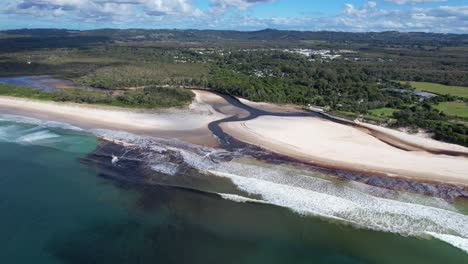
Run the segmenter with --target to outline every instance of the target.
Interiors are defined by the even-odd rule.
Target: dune
[[[361,128],[344,125],[313,117],[286,117],[262,116],[255,119],[242,122],[223,123],[222,127],[225,132],[245,142],[260,146],[271,151],[293,157],[309,163],[348,170],[357,171],[424,181],[458,184],[468,186],[468,158],[461,156],[455,156],[435,154],[424,151],[409,151],[398,148],[384,142]],[[397,131],[381,130],[396,137],[401,137],[408,141],[414,141],[413,137]],[[443,149],[451,149],[452,145],[438,142],[434,143],[431,139],[426,139],[430,144]],[[454,147],[460,151],[467,151],[465,147],[458,146]],[[418,138],[416,143],[424,145],[423,138]]]
[[[451,153],[468,156],[468,148],[458,145],[443,142],[432,139],[426,136],[422,136],[415,134],[410,134],[406,133],[396,130],[384,127],[366,123],[362,122],[357,122],[358,125],[364,128],[368,129],[371,134],[388,143],[401,147],[405,149],[422,150],[430,151],[435,152],[442,152]]]

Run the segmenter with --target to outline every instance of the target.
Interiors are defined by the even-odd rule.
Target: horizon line
[[[264,29],[250,30],[223,29],[214,29],[206,28],[202,29],[192,28],[139,28],[135,27],[127,28],[114,28],[108,27],[88,29],[59,28],[49,27],[40,27],[34,28],[21,27],[23,28],[0,29],[0,31],[30,30],[57,30],[78,31],[82,32],[85,31],[108,30],[161,30],[184,31],[227,31],[245,33],[252,33],[266,31],[282,31],[286,32],[315,33],[321,32],[342,33],[367,34],[365,33],[414,33],[433,34],[450,35],[448,34],[457,35],[468,35],[468,33],[439,32],[421,31],[400,31],[394,30],[372,31],[348,31],[326,30],[311,30],[289,29],[265,28]]]

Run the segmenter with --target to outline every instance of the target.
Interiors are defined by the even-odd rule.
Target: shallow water
[[[58,91],[63,88],[75,89],[94,90],[102,90],[100,89],[87,86],[78,85],[68,80],[58,79],[52,77],[47,75],[39,75],[37,76],[28,76],[6,77],[0,77],[0,83],[3,83],[18,86],[28,87],[33,89],[42,91],[47,92],[51,92]]]
[[[457,213],[456,217],[461,217],[458,208],[439,199],[429,199],[421,196],[368,188],[359,184],[329,181],[328,177],[317,175],[312,181],[296,176],[296,169],[283,168],[295,181],[286,181],[278,167],[237,160],[225,163],[219,162],[213,164],[197,159],[195,152],[209,151],[184,149],[184,162],[190,162],[202,169],[234,173],[232,179],[207,174],[202,176],[189,169],[182,173],[178,166],[165,167],[162,158],[156,164],[158,170],[171,169],[167,176],[157,172],[150,181],[154,183],[169,183],[183,187],[192,187],[201,191],[184,188],[166,187],[153,184],[129,183],[101,177],[102,171],[84,165],[79,161],[96,148],[98,142],[94,136],[74,128],[55,123],[27,122],[17,123],[4,120],[0,123],[0,210],[0,259],[2,263],[245,263],[461,263],[468,262],[468,254],[457,248],[428,236],[424,238],[406,237],[396,234],[357,228],[341,221],[296,213],[287,197],[275,196],[259,185],[259,181],[268,181],[269,186],[277,188],[269,191],[282,192],[285,185],[328,195],[321,202],[322,210],[332,210],[337,198],[353,201],[368,199],[372,202],[405,201],[398,206],[416,203],[440,209],[443,214]],[[263,203],[237,202],[222,198],[215,192],[232,193],[230,200],[240,196],[261,199]],[[304,191],[304,200],[314,196]],[[383,210],[379,213],[391,216],[391,212]],[[276,203],[285,207],[274,206],[263,202]],[[288,192],[289,199],[298,193]],[[358,191],[364,195],[354,198]],[[156,147],[156,142],[151,142],[150,146]],[[133,174],[126,172],[129,178]]]

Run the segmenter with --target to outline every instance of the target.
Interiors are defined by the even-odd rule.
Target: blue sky
[[[383,31],[388,30],[463,33],[468,33],[468,0],[377,0],[371,1],[357,0],[192,0],[0,0],[0,29],[31,28],[42,28],[47,27],[77,29],[112,28],[178,28],[256,30],[267,28],[306,30],[367,31]]]

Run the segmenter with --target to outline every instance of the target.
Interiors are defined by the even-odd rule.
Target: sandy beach
[[[251,120],[239,122],[220,123],[224,132],[242,141],[319,166],[404,178],[429,182],[449,183],[468,186],[468,148],[416,136],[386,128],[363,123],[352,125],[345,125],[315,117],[282,117],[265,115]],[[136,110],[102,106],[66,103],[47,102],[8,97],[0,97],[0,113],[20,115],[46,120],[64,122],[84,128],[99,128],[126,131],[133,133],[183,140],[191,143],[213,147],[219,144],[208,128],[209,123],[231,116],[244,118],[249,115],[248,111],[232,104],[225,98],[217,94],[206,91],[194,90],[196,97],[188,107],[159,110]],[[295,108],[263,103],[257,103],[241,100],[250,107],[272,112],[294,112]],[[462,155],[446,155],[438,153],[431,153],[430,150],[451,153],[461,153]]]
[[[438,155],[423,151],[406,151],[390,145],[382,141],[363,130],[353,127],[339,124],[319,118],[307,117],[285,117],[263,116],[256,119],[243,122],[227,123],[222,124],[223,129],[229,134],[243,141],[260,146],[266,149],[302,160],[302,161],[319,165],[372,173],[394,177],[410,178],[425,181],[431,181],[458,184],[468,186],[468,158],[445,155]],[[419,138],[396,131],[382,128],[382,133],[386,132],[396,138],[402,138],[407,141],[415,140],[415,144],[422,144],[440,149],[449,150],[468,151],[463,147],[443,143],[428,139]]]
[[[79,127],[91,129],[92,128],[119,130],[148,135],[154,135],[165,138],[174,138],[184,140],[192,143],[213,146],[217,144],[216,139],[212,136],[207,127],[210,122],[226,117],[219,112],[214,110],[210,104],[215,98],[210,98],[211,93],[200,91],[194,91],[196,96],[193,102],[186,108],[178,108],[150,110],[144,110],[128,109],[104,106],[69,103],[48,102],[10,97],[0,97],[0,113],[6,114],[27,116],[45,120],[63,122],[78,126]]]

